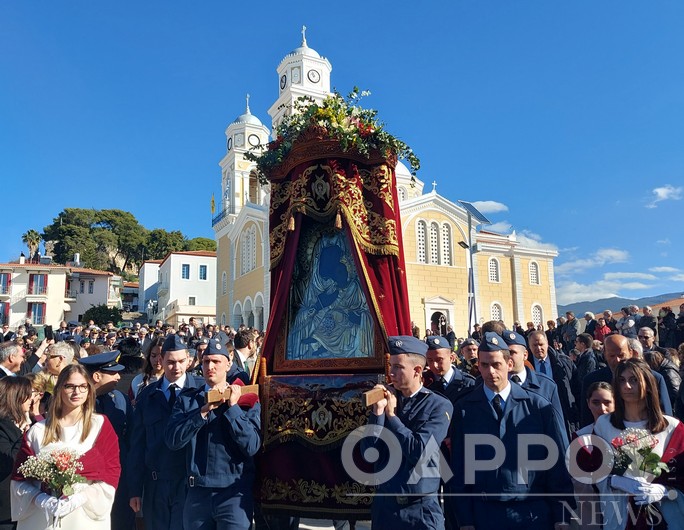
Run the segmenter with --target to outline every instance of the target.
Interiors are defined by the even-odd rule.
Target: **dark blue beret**
[[[391,355],[406,354],[416,354],[426,356],[428,347],[426,343],[412,336],[406,336],[402,335],[398,336],[389,337],[388,344],[389,342],[389,350]]]
[[[162,346],[162,353],[169,351],[187,350],[187,345],[178,334],[169,334],[166,338]]]
[[[209,355],[222,355],[226,357],[230,358],[228,348],[215,339],[209,339],[208,345],[203,354],[204,356]]]
[[[105,370],[103,371],[117,372],[126,369],[123,365],[117,363],[120,355],[120,351],[112,351],[93,355],[79,359],[79,363],[92,372]]]
[[[452,349],[447,339],[441,336],[429,336],[425,339],[429,350],[448,349]]]
[[[524,336],[518,333],[512,331],[506,330],[503,335],[504,340],[508,346],[516,344],[527,348],[527,344]]]
[[[508,346],[504,340],[501,336],[494,332],[486,332],[480,345],[477,351],[490,352],[504,350],[508,350]]]

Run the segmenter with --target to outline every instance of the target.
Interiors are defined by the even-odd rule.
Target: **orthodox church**
[[[438,194],[434,182],[431,191],[425,193],[423,181],[418,180],[412,185],[410,171],[400,161],[395,169],[401,215],[411,318],[421,331],[421,337],[428,328],[446,333],[446,326],[452,326],[457,336],[465,338],[474,323],[502,319],[510,328],[514,322],[542,324],[557,317],[553,261],[558,252],[519,242],[515,232],[504,235],[485,230],[487,221],[471,204],[461,201],[454,202]],[[295,101],[304,94],[319,102],[329,95],[332,66],[327,59],[308,46],[304,31],[301,45],[285,56],[277,68],[278,80],[278,97],[268,111],[272,128],[268,128],[251,112],[248,97],[245,111],[226,128],[226,153],[220,162],[222,181],[220,207],[212,221],[217,247],[217,322],[235,327],[242,324],[264,330],[269,318],[270,287],[268,222],[269,204],[269,188],[259,183],[253,163],[244,156],[252,147],[268,144],[272,132]]]

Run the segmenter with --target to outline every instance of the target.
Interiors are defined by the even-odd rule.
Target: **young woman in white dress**
[[[78,473],[86,478],[86,482],[74,484],[74,494],[58,499],[42,490],[40,482],[25,478],[16,470],[11,485],[11,499],[12,519],[18,522],[17,530],[39,530],[52,529],[57,521],[61,530],[110,530],[110,513],[120,473],[119,453],[117,437],[107,417],[94,413],[95,389],[86,370],[80,365],[69,365],[59,374],[46,419],[34,425],[26,434],[16,461],[15,470],[30,456],[53,450],[67,448],[79,453],[83,469]]]

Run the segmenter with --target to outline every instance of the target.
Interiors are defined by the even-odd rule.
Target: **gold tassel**
[[[342,228],[342,224],[340,210],[338,209],[335,220],[335,228],[339,230],[340,229]]]
[[[295,229],[295,220],[293,215],[291,215],[289,219],[288,226],[288,230],[290,231],[294,231]]]

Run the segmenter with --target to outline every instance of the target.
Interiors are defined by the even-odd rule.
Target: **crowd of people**
[[[193,318],[176,329],[159,321],[153,326],[137,323],[130,328],[115,329],[113,322],[102,325],[61,322],[51,335],[40,341],[25,325],[15,331],[4,328],[0,345],[0,450],[2,457],[0,497],[0,530],[25,530],[98,528],[131,530],[144,524],[145,529],[249,528],[253,515],[251,493],[255,470],[253,459],[261,444],[260,407],[256,394],[241,394],[257,369],[263,334],[243,326],[235,330],[225,326],[202,325]],[[44,479],[22,472],[22,465],[46,454],[52,458],[65,447],[79,455],[79,479],[60,495],[46,489]],[[207,400],[208,393],[217,392],[217,399]]]
[[[542,328],[492,321],[476,327],[467,339],[433,333],[421,339],[410,335],[389,338],[389,384],[378,386],[383,395],[370,409],[369,422],[373,435],[362,443],[381,455],[373,461],[379,469],[399,453],[402,460],[393,476],[378,486],[372,505],[372,528],[526,529],[595,528],[676,528],[675,520],[684,520],[683,486],[676,471],[679,459],[684,457],[684,397],[680,386],[684,368],[684,305],[675,319],[663,309],[657,318],[647,306],[638,318],[633,308],[626,308],[618,320],[608,311],[598,318],[588,312],[581,323],[572,312]],[[255,458],[261,444],[261,411],[257,395],[241,392],[257,375],[263,334],[254,329],[204,325],[192,319],[176,329],[161,322],[118,329],[111,322],[102,326],[62,322],[51,336],[39,341],[30,324],[14,331],[4,328],[0,345],[0,451],[2,455],[0,529],[94,528],[133,529],[143,521],[146,529],[249,528],[255,519],[258,528],[297,528],[297,518],[262,516],[254,504]],[[658,478],[619,475],[614,469],[596,484],[588,485],[570,473],[564,457],[570,441],[596,435],[611,443],[627,429],[640,429],[656,440],[652,450],[667,468]],[[81,479],[59,497],[21,470],[33,458],[66,447],[79,454]],[[441,455],[452,476],[414,475],[428,452],[428,461]],[[517,460],[524,449],[533,463],[556,451],[555,461],[547,467],[523,466]],[[393,433],[401,450],[393,455],[381,442],[383,429]],[[584,444],[579,459],[599,466],[592,444]],[[554,448],[520,441],[543,434]],[[615,503],[607,507],[601,499],[614,497]]]

